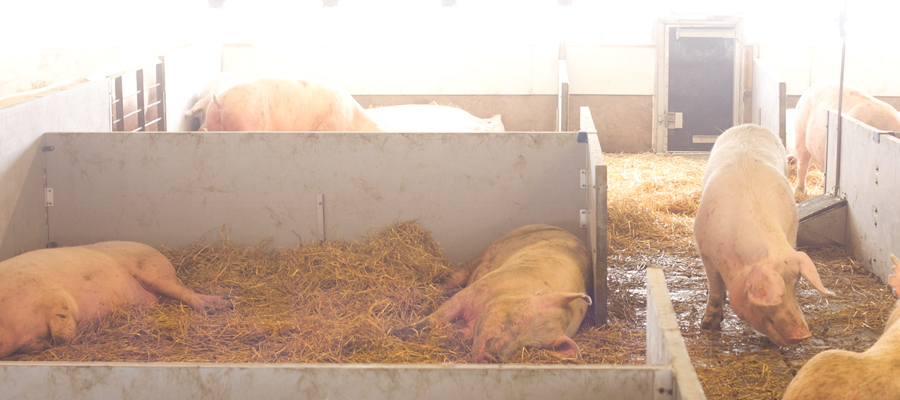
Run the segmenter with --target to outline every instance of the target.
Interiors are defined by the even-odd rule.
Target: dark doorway
[[[668,96],[668,120],[676,121],[675,113],[682,113],[676,117],[681,121],[681,128],[671,122],[667,129],[667,151],[709,151],[718,135],[733,125],[735,39],[718,37],[694,37],[690,35],[679,35],[678,27],[669,27]]]

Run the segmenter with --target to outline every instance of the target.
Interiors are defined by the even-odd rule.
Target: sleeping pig
[[[0,358],[19,352],[40,351],[54,344],[72,339],[79,327],[88,322],[98,320],[110,314],[113,308],[130,303],[155,303],[163,296],[181,301],[200,312],[208,312],[232,307],[230,301],[222,297],[198,294],[183,285],[176,276],[173,266],[165,256],[150,246],[134,242],[112,241],[82,246],[35,250],[0,262]]]
[[[422,329],[438,322],[464,321],[465,325],[461,330],[468,337],[474,338],[472,361],[478,363],[502,361],[524,347],[548,349],[565,358],[580,358],[579,348],[570,337],[577,331],[591,301],[585,287],[589,274],[589,259],[585,246],[577,237],[562,229],[546,225],[528,225],[512,231],[501,237],[454,273],[445,284],[449,287],[456,285],[465,286],[432,314],[409,326],[391,330],[392,335],[403,337],[413,335]]]
[[[842,350],[828,350],[814,356],[803,366],[787,387],[783,400],[854,399],[900,399],[900,322],[900,302],[898,302],[885,325],[884,332],[872,347],[862,353],[858,353]],[[891,258],[895,265],[889,282],[893,288],[895,295],[900,294],[900,261],[892,253]]]
[[[500,113],[488,118],[479,118],[460,108],[430,104],[411,104],[365,109],[366,114],[381,127],[388,131],[395,132],[504,132],[505,128],[502,123]]]
[[[357,101],[344,90],[328,84],[311,80],[292,79],[268,77],[237,84],[217,95],[213,95],[206,114],[206,129],[210,131],[384,131],[364,111]]]
[[[772,132],[758,125],[747,124],[728,129],[719,136],[710,153],[704,176],[701,197],[693,228],[695,243],[704,265],[708,280],[708,302],[700,328],[720,330],[726,291],[735,314],[779,345],[788,346],[812,336],[798,307],[795,292],[800,276],[804,277],[821,293],[834,295],[822,285],[814,263],[806,254],[795,249],[798,226],[798,216],[792,191],[786,176],[786,152],[779,138]]]

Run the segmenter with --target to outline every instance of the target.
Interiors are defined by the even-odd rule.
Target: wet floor
[[[727,303],[721,331],[703,331],[698,326],[705,310],[707,283],[702,263],[692,246],[692,210],[678,210],[689,218],[652,226],[639,226],[640,234],[631,234],[634,245],[616,245],[629,241],[612,238],[609,258],[610,314],[614,319],[626,321],[627,330],[645,330],[646,266],[661,266],[665,269],[668,288],[687,347],[708,399],[780,399],[785,388],[802,365],[814,355],[828,349],[842,349],[859,352],[868,348],[877,340],[896,300],[888,288],[840,247],[820,248],[803,248],[816,264],[824,285],[837,293],[835,297],[823,297],[802,278],[798,287],[798,301],[813,337],[791,347],[778,346],[736,317]],[[654,201],[654,197],[665,198],[633,188],[639,180],[654,190],[661,185],[653,181],[666,181],[671,190],[689,192],[688,197],[698,200],[703,161],[679,161],[677,157],[645,155],[613,155],[609,157],[610,209],[614,214],[622,202]],[[672,213],[667,205],[643,205],[641,210],[661,210],[654,218],[665,221]],[[611,236],[624,230],[615,215],[610,214]],[[647,216],[631,216],[626,210],[619,220],[635,220]],[[658,245],[648,245],[645,237],[651,237]],[[682,168],[683,176],[672,173]],[[670,186],[677,181],[681,186]],[[656,229],[660,232],[645,232]]]

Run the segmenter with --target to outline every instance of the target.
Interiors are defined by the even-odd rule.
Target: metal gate
[[[661,58],[660,78],[661,84],[658,91],[659,126],[655,150],[659,152],[709,152],[716,139],[722,132],[738,123],[740,70],[739,65],[739,42],[736,38],[736,26],[713,26],[681,25],[677,24],[663,24],[661,39],[665,56]]]

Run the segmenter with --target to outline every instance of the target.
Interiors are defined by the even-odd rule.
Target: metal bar
[[[166,97],[165,74],[165,63],[162,61],[156,65],[156,79],[157,83],[153,87],[157,87],[156,94],[159,105],[157,112],[159,116],[159,122],[157,126],[157,131],[167,131],[166,110],[166,102],[165,104]]]
[[[131,112],[123,116],[122,119],[125,119],[134,115],[138,114],[140,110],[138,109],[136,110]]]
[[[846,10],[846,0],[844,10],[840,15],[839,27],[842,38],[842,52],[840,73],[839,86],[838,111],[836,143],[836,153],[837,155],[835,159],[838,165],[841,161],[842,133],[842,105],[844,81],[844,73],[846,49],[846,36],[845,32]],[[840,177],[841,171],[840,164],[835,169],[834,194],[839,196],[840,188]]]
[[[606,324],[608,317],[608,267],[607,263],[608,241],[607,174],[606,165],[604,161],[602,151],[588,106],[580,107],[580,126],[579,132],[585,132],[587,147],[587,165],[589,169],[588,208],[589,212],[593,212],[593,218],[589,218],[589,232],[590,246],[592,250],[592,282],[591,287],[593,298],[593,315],[595,327]]]
[[[114,95],[115,103],[115,116],[119,118],[115,121],[115,125],[114,130],[119,132],[124,131],[124,107],[123,98],[122,77],[120,76],[115,78],[115,91]]]
[[[147,126],[150,126],[155,123],[157,123],[163,118],[156,118],[156,119],[149,121],[145,124],[145,128]]]
[[[143,131],[145,126],[145,111],[144,107],[145,97],[146,93],[145,93],[143,85],[144,77],[144,69],[140,69],[135,71],[136,77],[136,88],[139,95],[137,99],[138,123],[137,124],[138,130]]]
[[[558,83],[558,99],[557,122],[557,132],[569,132],[569,86],[566,60],[559,60]]]

